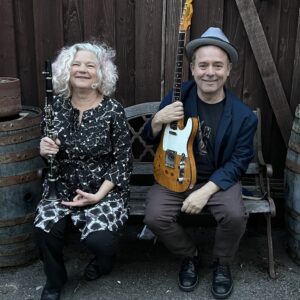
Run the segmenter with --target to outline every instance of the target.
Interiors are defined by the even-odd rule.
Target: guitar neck
[[[180,30],[179,32],[177,48],[176,61],[175,66],[175,70],[173,86],[173,93],[172,102],[179,101],[181,101],[181,87],[182,83],[183,67],[183,63],[184,51],[185,43],[186,31],[182,31]]]

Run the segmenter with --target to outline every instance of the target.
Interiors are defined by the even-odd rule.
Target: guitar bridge
[[[171,150],[167,150],[166,152],[165,163],[166,166],[174,169],[175,167],[175,158],[177,153],[175,151]]]
[[[183,183],[184,179],[184,175],[185,163],[185,154],[183,154],[182,153],[181,158],[179,165],[179,176],[177,180],[179,183]]]

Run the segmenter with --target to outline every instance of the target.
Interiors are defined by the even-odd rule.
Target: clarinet
[[[54,128],[54,121],[53,123],[54,116],[53,107],[52,109],[53,102],[53,98],[52,75],[52,70],[51,63],[48,59],[45,62],[45,71],[42,73],[45,75],[46,91],[45,103],[44,112],[45,118],[44,116],[45,122],[45,135],[54,141],[57,137],[57,133]],[[54,164],[55,158],[55,154],[50,154],[47,158],[49,167],[48,174],[48,181],[49,189],[47,194],[44,200],[53,201],[58,201],[56,185],[57,178],[55,175],[56,168]]]

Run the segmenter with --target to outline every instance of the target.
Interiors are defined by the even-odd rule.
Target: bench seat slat
[[[153,174],[153,166],[151,162],[135,162],[133,166],[133,175],[140,174],[150,175]],[[259,165],[256,163],[252,163],[254,162],[250,163],[246,172],[246,175],[250,175],[259,174]]]
[[[251,214],[254,213],[270,213],[270,206],[267,200],[244,200],[245,207],[247,212]],[[138,196],[140,195],[135,195],[137,196],[133,198],[129,201],[130,213],[130,214],[137,215],[144,215],[145,202],[144,200],[145,195],[141,195],[141,197]]]

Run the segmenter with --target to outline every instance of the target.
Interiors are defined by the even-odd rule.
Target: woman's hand
[[[90,205],[93,205],[97,203],[101,200],[97,194],[87,193],[79,189],[76,190],[77,195],[72,199],[74,200],[70,202],[62,201],[61,203],[66,206],[73,207],[82,207]]]
[[[59,149],[59,145],[61,144],[59,139],[57,139],[54,141],[48,137],[43,137],[40,142],[40,155],[46,158],[50,155],[55,155],[58,153]]]
[[[105,180],[100,187],[97,193],[95,194],[85,192],[79,189],[76,190],[77,195],[72,199],[74,200],[70,202],[62,201],[62,204],[71,207],[82,207],[90,205],[93,205],[99,202],[112,190],[115,185],[112,181]]]

